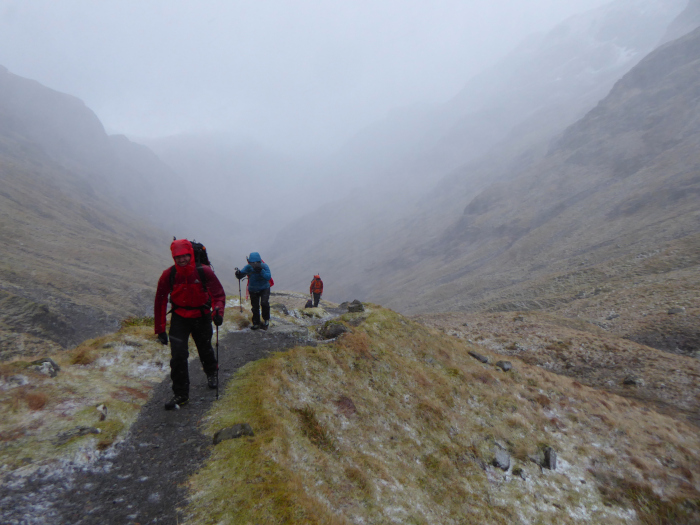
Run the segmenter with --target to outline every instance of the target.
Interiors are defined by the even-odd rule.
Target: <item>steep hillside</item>
[[[197,237],[204,241],[205,232],[228,226],[191,199],[191,192],[152,152],[119,136],[109,137],[95,115],[80,100],[15,75],[2,68],[0,75],[0,241],[4,245],[0,274],[0,358],[42,352],[55,347],[75,344],[87,337],[114,329],[120,319],[133,314],[143,315],[151,308],[155,283],[162,269],[169,264],[168,247],[172,235]],[[157,225],[168,228],[168,233],[158,229]]]
[[[4,245],[0,271],[0,360],[17,354],[28,355],[45,352],[55,345],[73,345],[91,335],[113,330],[120,319],[130,314],[142,314],[148,310],[159,270],[167,263],[167,235],[126,215],[111,203],[97,196],[88,182],[55,162],[34,143],[0,135],[0,241]]]
[[[567,130],[545,159],[514,181],[493,185],[475,198],[466,208],[460,221],[438,237],[417,248],[435,254],[406,272],[400,272],[376,284],[376,297],[407,309],[463,309],[483,301],[488,293],[551,273],[597,264],[625,255],[653,252],[667,241],[699,232],[700,158],[697,153],[700,140],[700,99],[696,96],[700,78],[700,29],[655,51],[618,82],[610,95],[583,119]],[[396,298],[396,288],[424,292],[420,299],[409,305]]]
[[[248,365],[239,372],[205,420],[207,436],[234,424],[249,423],[254,434],[217,443],[205,467],[191,479],[189,504],[185,511],[190,523],[248,522],[328,524],[395,523],[590,524],[609,523],[698,523],[698,435],[694,426],[652,410],[645,400],[625,398],[546,371],[516,359],[503,364],[501,356],[482,345],[427,328],[375,305],[366,305],[366,312],[344,315],[337,320],[348,332],[324,345],[300,347]],[[678,356],[674,381],[687,397],[697,396],[697,361],[683,368]],[[594,348],[589,355],[603,358],[606,352]],[[640,357],[647,350],[634,349]]]
[[[494,67],[471,81],[455,99],[438,110],[417,109],[415,118],[397,111],[386,123],[359,136],[339,157],[342,169],[328,168],[328,173],[339,173],[338,192],[341,201],[289,225],[277,236],[271,259],[276,260],[287,287],[301,288],[307,276],[309,260],[334,283],[328,293],[338,293],[337,300],[352,294],[361,297],[377,297],[375,281],[364,272],[377,264],[377,257],[401,271],[433,252],[425,240],[439,235],[460,216],[463,209],[477,194],[495,181],[515,178],[545,156],[551,140],[597,104],[617,80],[656,45],[674,16],[685,6],[686,1],[669,3],[640,1],[620,1],[566,21],[545,36],[533,39]],[[351,193],[343,189],[360,180],[370,181],[362,190]],[[330,221],[316,221],[317,216],[330,214]],[[427,190],[440,178],[444,178],[436,188]]]

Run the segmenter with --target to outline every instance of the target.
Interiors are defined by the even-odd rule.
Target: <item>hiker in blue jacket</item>
[[[269,303],[271,272],[269,266],[263,261],[258,252],[251,252],[247,260],[248,264],[241,269],[236,268],[235,275],[239,280],[248,275],[248,290],[250,294],[252,310],[252,331],[261,328],[265,330],[269,327],[270,311],[270,307]],[[263,324],[260,323],[260,306],[262,306],[262,314]]]

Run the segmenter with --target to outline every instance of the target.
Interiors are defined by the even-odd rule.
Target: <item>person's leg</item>
[[[198,352],[203,369],[206,375],[209,376],[215,373],[217,369],[217,363],[215,353],[211,343],[213,332],[212,324],[209,316],[205,316],[193,320],[192,336]]]
[[[259,325],[260,323],[260,301],[261,297],[260,292],[250,292],[251,308],[252,314],[253,314],[252,318],[252,322],[254,326]]]
[[[171,323],[169,333],[171,349],[171,358],[170,365],[171,369],[172,389],[175,395],[180,396],[188,397],[189,391],[188,360],[189,355],[188,348],[188,341],[191,331],[191,320],[182,317],[173,312],[171,319]]]
[[[314,307],[318,307],[321,295],[317,293],[313,293],[314,303]]]
[[[269,305],[270,289],[268,288],[260,292],[261,305],[262,311],[262,318],[265,322],[270,320],[270,303]]]

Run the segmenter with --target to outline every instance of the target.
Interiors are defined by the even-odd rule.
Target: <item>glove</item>
[[[168,344],[168,336],[166,332],[163,332],[158,334],[158,339],[161,344],[166,345]]]
[[[243,278],[245,274],[244,274],[238,269],[235,270],[235,275],[238,280],[239,278],[239,280]]]
[[[254,272],[257,273],[261,273],[262,271],[262,267],[256,267],[255,269],[254,267]]]
[[[220,312],[219,308],[217,308],[214,313],[212,317],[212,319],[214,323],[217,327],[222,325],[223,321],[223,317],[220,313]]]

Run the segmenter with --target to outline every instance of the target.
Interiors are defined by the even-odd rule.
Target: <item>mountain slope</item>
[[[699,228],[700,158],[698,154],[700,143],[700,29],[655,51],[618,82],[608,97],[583,119],[568,129],[544,159],[516,180],[492,186],[480,194],[467,206],[461,219],[441,236],[419,248],[435,254],[410,271],[376,284],[376,299],[393,297],[389,304],[402,304],[393,291],[398,287],[422,291],[424,295],[407,308],[464,308],[483,300],[487,292],[554,271],[563,271],[581,265],[590,265],[627,254],[653,251],[667,241],[696,233]]]
[[[653,48],[685,2],[667,3],[636,1],[620,1],[564,22],[546,36],[532,40],[501,63],[469,83],[459,96],[435,113],[425,109],[416,111],[416,119],[398,112],[391,123],[369,130],[364,141],[360,136],[341,156],[337,191],[340,201],[289,225],[278,235],[271,255],[287,288],[301,288],[315,271],[322,271],[328,278],[330,298],[341,300],[351,295],[387,299],[391,292],[379,296],[371,272],[380,262],[400,272],[429,256],[433,248],[424,240],[438,236],[460,216],[466,204],[493,182],[515,178],[545,156],[551,140],[588,112],[609,90],[617,79]],[[359,179],[373,181],[353,192],[344,189]],[[331,214],[330,220],[318,221],[317,217]],[[436,187],[428,190],[439,177],[444,177]],[[404,285],[394,281],[391,286],[400,288]]]

